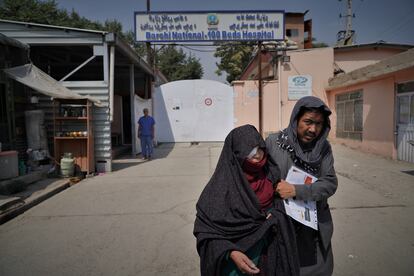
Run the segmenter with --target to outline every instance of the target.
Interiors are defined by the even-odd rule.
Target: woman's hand
[[[260,271],[256,266],[245,254],[240,251],[235,250],[230,252],[230,257],[236,265],[241,272],[254,275],[254,274],[258,274]]]
[[[277,185],[275,191],[279,194],[282,199],[291,198],[296,196],[296,193],[295,186],[289,183],[284,180],[281,180]]]

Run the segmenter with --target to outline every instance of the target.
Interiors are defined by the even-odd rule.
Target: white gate
[[[161,142],[181,142],[204,141],[223,141],[233,127],[233,88],[225,84],[216,81],[206,80],[184,80],[167,83],[157,88],[153,96],[156,139]]]
[[[397,95],[397,145],[398,159],[409,162],[414,163],[414,91],[407,93],[402,93]]]

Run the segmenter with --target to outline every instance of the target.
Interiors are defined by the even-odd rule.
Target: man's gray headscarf
[[[325,105],[323,101],[316,97],[312,96],[308,96],[302,98],[296,103],[292,112],[289,125],[287,128],[280,132],[278,139],[278,145],[291,153],[293,162],[298,166],[312,174],[316,174],[319,170],[320,164],[323,158],[331,149],[327,139],[330,129],[331,129],[329,117],[331,113],[330,109]],[[315,108],[320,110],[324,116],[324,126],[319,136],[311,144],[309,150],[304,150],[299,143],[297,135],[297,130],[298,116],[303,108]]]

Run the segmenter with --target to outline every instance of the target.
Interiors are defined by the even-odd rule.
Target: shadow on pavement
[[[154,149],[153,159],[157,159],[166,158],[171,152],[174,148],[175,147],[175,143],[159,143],[157,147],[155,148]]]
[[[406,171],[407,170],[403,171],[405,170],[401,171],[402,172],[412,176],[414,176],[414,170],[410,170]]]
[[[139,154],[135,157],[134,157],[129,154],[124,154],[113,160],[112,165],[112,170],[113,172],[122,170],[148,162],[158,159],[166,158],[174,148],[175,144],[173,143],[161,143],[163,144],[158,144],[158,146],[154,148],[153,156],[152,157],[150,161],[141,159],[143,155]]]
[[[133,161],[136,160],[129,156],[121,156],[121,157],[117,159],[112,162],[112,171],[114,172],[126,169],[130,167],[136,166],[141,164],[146,161],[141,160],[137,161]]]

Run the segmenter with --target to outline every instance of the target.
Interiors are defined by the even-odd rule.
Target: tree
[[[226,44],[220,43],[216,49],[214,56],[220,58],[220,63],[216,63],[217,67],[216,74],[221,76],[223,71],[227,73],[227,77],[226,80],[230,83],[234,80],[238,79],[241,75],[243,71],[247,66],[252,57],[254,47],[254,43],[250,42],[237,42],[239,43]]]
[[[186,79],[200,79],[203,75],[203,69],[198,59],[192,56],[187,57],[187,56],[182,49],[177,50],[175,46],[171,45],[167,45],[159,50],[155,57],[155,61],[156,65],[160,70],[170,81]]]
[[[195,58],[196,57],[190,55],[186,60],[186,66],[185,73],[186,79],[201,79],[204,73],[202,66],[199,61],[199,59]]]
[[[132,30],[126,31],[128,32],[123,33],[123,37],[134,49],[136,51],[138,55],[142,57],[146,57],[147,53],[145,43],[140,43],[135,41],[135,35],[133,31]]]
[[[323,42],[316,42],[316,38],[312,38],[312,48],[322,48],[329,47],[329,45]]]
[[[4,19],[45,24],[90,29],[103,30],[103,25],[96,21],[92,21],[80,16],[73,9],[71,13],[69,13],[65,10],[59,9],[56,1],[52,0],[43,1],[35,0],[4,0],[3,4],[0,7],[0,18]]]

